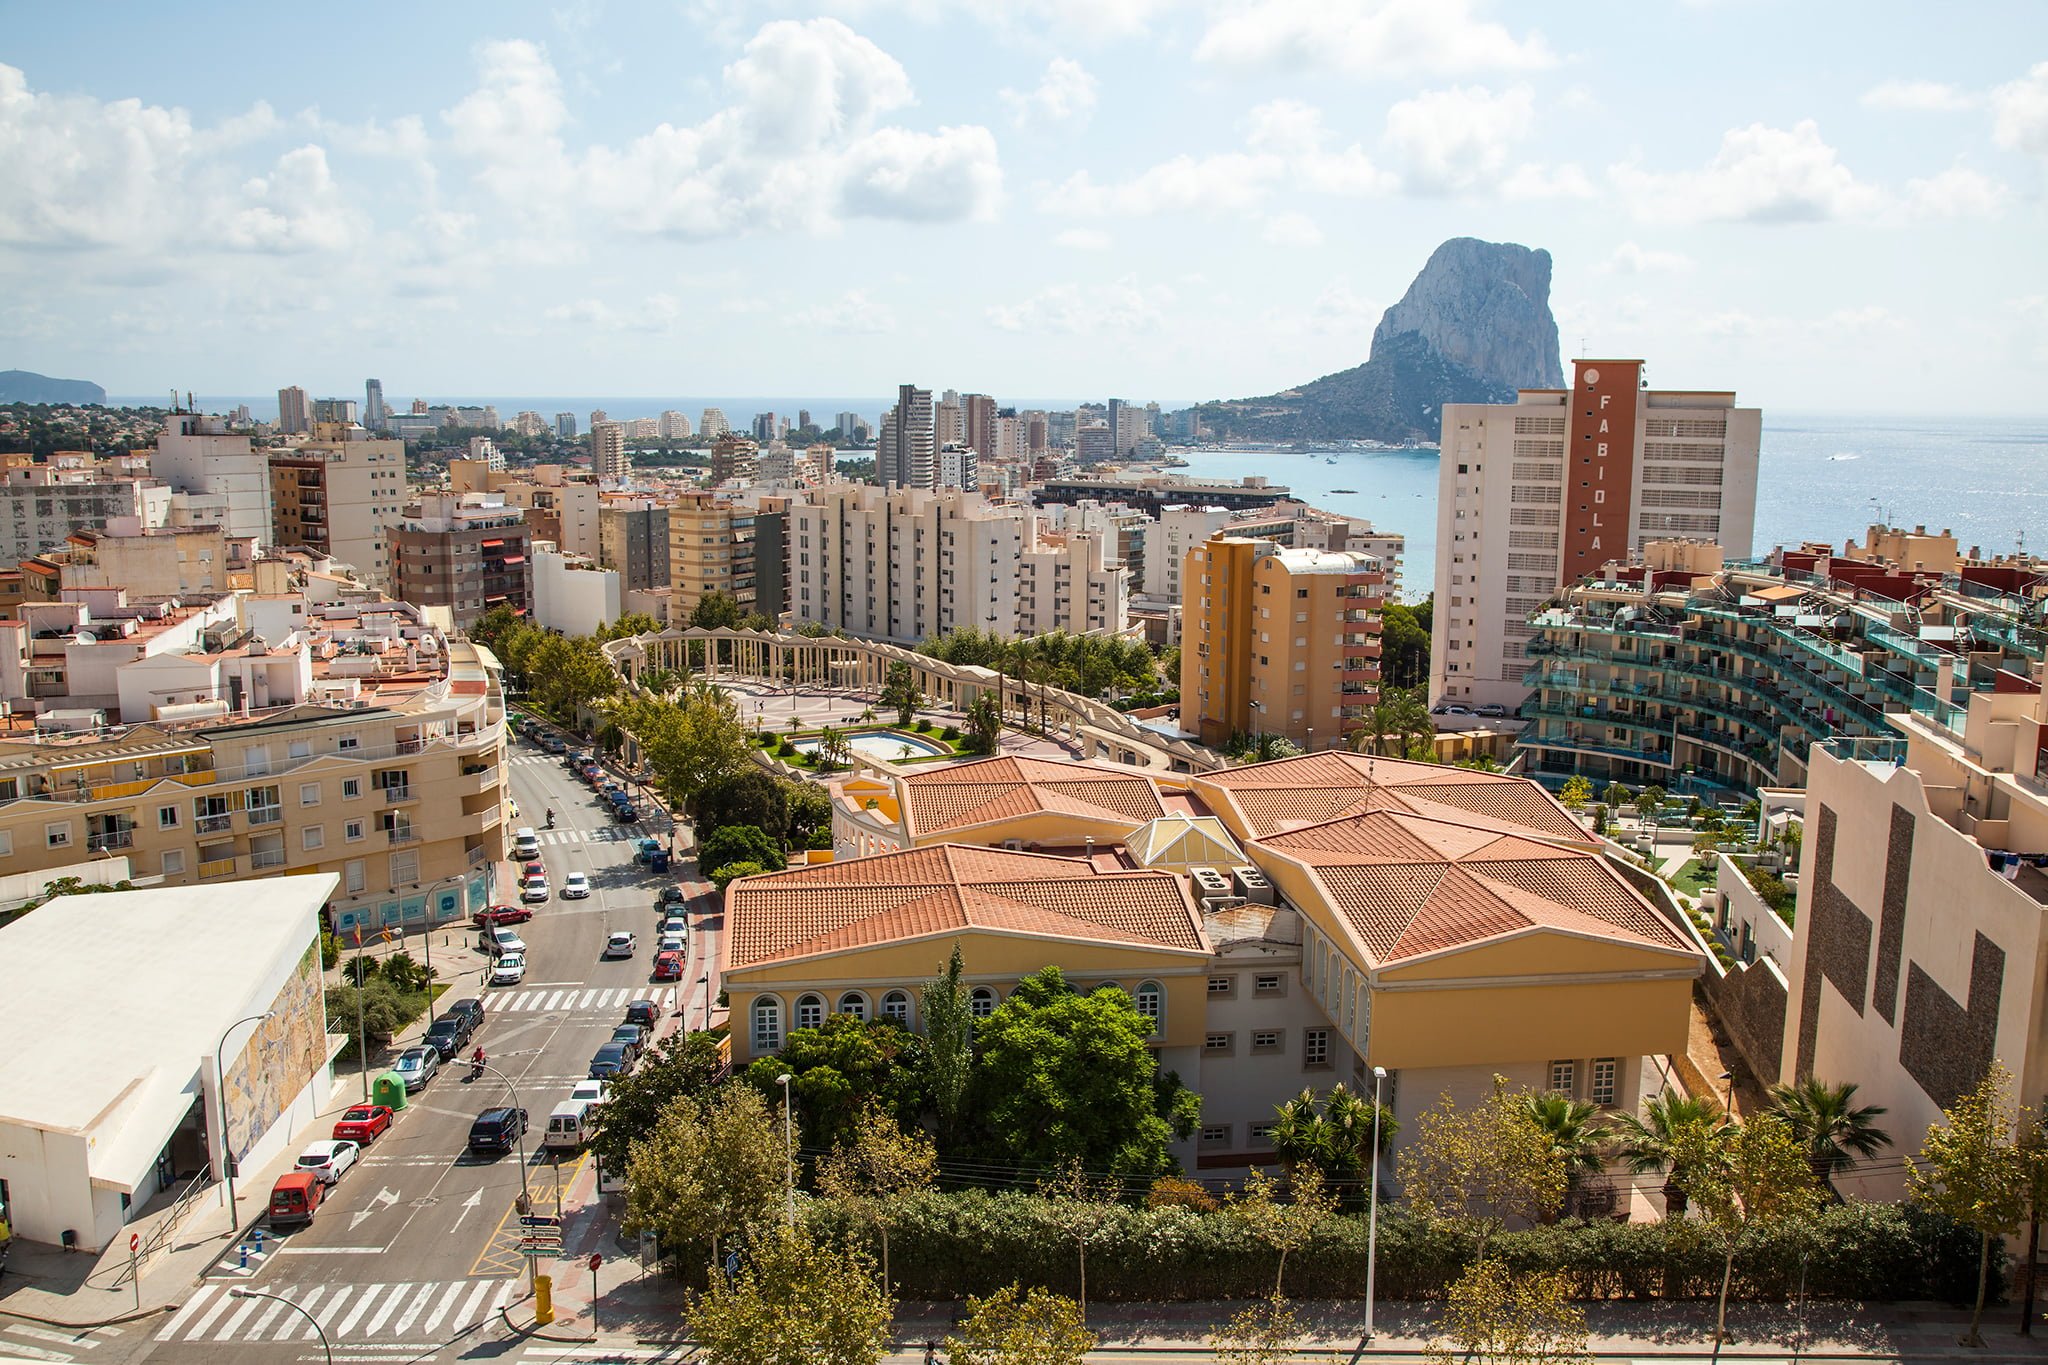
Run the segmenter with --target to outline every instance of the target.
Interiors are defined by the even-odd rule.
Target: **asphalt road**
[[[511,789],[526,823],[540,830],[548,806],[556,812],[556,829],[539,834],[555,897],[517,930],[530,948],[527,979],[517,987],[482,987],[484,955],[474,950],[474,931],[435,941],[437,966],[448,972],[442,952],[463,955],[463,973],[444,1000],[481,996],[488,1019],[477,1037],[498,1074],[470,1083],[466,1064],[442,1069],[339,1183],[309,1227],[271,1239],[245,1265],[231,1253],[179,1311],[152,1329],[150,1358],[177,1363],[323,1361],[320,1344],[304,1318],[281,1302],[231,1297],[235,1285],[284,1296],[321,1321],[337,1362],[406,1361],[433,1355],[497,1354],[507,1333],[493,1310],[526,1292],[516,1201],[527,1188],[536,1213],[549,1213],[585,1158],[573,1152],[560,1161],[539,1148],[549,1112],[569,1091],[636,997],[660,1000],[667,1015],[704,972],[698,959],[710,946],[693,940],[690,967],[681,983],[651,983],[656,892],[689,865],[657,877],[633,864],[633,844],[643,834],[664,834],[665,822],[624,827],[556,758],[521,740],[510,751]],[[530,1116],[525,1157],[470,1157],[464,1149],[471,1122],[485,1108],[510,1103],[513,1091]],[[631,959],[601,960],[603,943],[614,928],[639,934],[639,950]],[[558,890],[570,871],[584,871],[593,889],[588,900],[564,901]]]

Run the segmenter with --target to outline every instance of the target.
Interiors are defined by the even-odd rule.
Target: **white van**
[[[548,1148],[573,1149],[582,1147],[592,1135],[592,1104],[583,1100],[566,1100],[556,1105],[551,1112],[543,1139],[543,1146]]]
[[[522,862],[539,858],[539,847],[536,831],[531,827],[520,827],[515,831],[514,842],[514,857]]]

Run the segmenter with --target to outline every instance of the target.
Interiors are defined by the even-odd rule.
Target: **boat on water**
[[[1172,468],[1184,468],[1189,466],[1189,461],[1176,455],[1169,454],[1164,457],[1162,462],[1165,467]]]
[[[1334,495],[1341,494],[1356,494],[1359,490],[1348,488],[1334,488],[1328,491]]]
[[[1326,463],[1334,465],[1338,462],[1334,456],[1326,457]]]

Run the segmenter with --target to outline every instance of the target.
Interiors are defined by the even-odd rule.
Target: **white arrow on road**
[[[355,1213],[351,1218],[350,1229],[352,1231],[373,1214],[381,1209],[394,1205],[399,1197],[397,1192],[387,1187],[370,1201],[370,1206]]]
[[[483,1197],[483,1191],[478,1189],[462,1204],[450,1230],[459,1225],[468,1212],[479,1207]]]

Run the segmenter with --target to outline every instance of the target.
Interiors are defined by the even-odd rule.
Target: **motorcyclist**
[[[472,1078],[482,1075],[487,1060],[485,1050],[480,1046],[474,1050],[471,1058],[472,1068]]]
[[[554,827],[555,821],[554,813],[550,807],[545,811],[545,827],[551,829]]]

